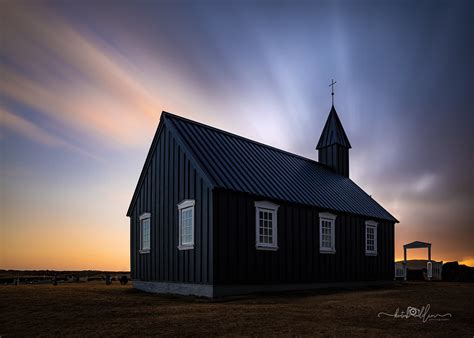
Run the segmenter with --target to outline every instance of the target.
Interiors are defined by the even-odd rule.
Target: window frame
[[[279,205],[273,203],[268,201],[255,201],[255,245],[257,250],[265,250],[274,251],[278,250],[278,213]],[[272,221],[271,219],[272,227],[272,243],[260,243],[260,211],[268,212],[272,214]]]
[[[178,242],[178,250],[190,250],[194,249],[195,241],[195,200],[191,199],[187,199],[182,201],[177,205],[178,209],[178,237],[179,235]],[[182,213],[191,208],[191,235],[192,241],[184,243],[182,241]]]
[[[323,212],[319,213],[319,243],[320,253],[329,254],[333,254],[336,252],[335,243],[335,233],[336,225],[335,221],[337,217],[337,215],[327,212]],[[330,222],[331,226],[331,247],[323,247],[323,240],[322,235],[323,225],[323,221]]]
[[[142,254],[146,254],[150,252],[151,248],[151,213],[146,212],[148,213],[142,213],[139,217],[139,253]],[[148,220],[148,234],[149,232],[148,248],[144,248],[143,237],[144,232],[143,229],[143,225],[145,220]]]
[[[378,254],[378,223],[374,221],[370,220],[365,222],[365,255],[368,256],[377,256]],[[368,247],[368,228],[370,228],[374,229],[374,249],[369,251]]]

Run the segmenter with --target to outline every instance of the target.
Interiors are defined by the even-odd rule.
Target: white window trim
[[[370,220],[365,222],[365,252],[366,256],[377,256],[378,252],[377,253],[378,239],[377,241],[378,235],[378,223],[374,221]],[[368,234],[367,229],[370,227],[374,228],[374,250],[368,250],[367,245],[367,236]]]
[[[151,214],[149,213],[144,213],[140,215],[139,220],[139,249],[140,247],[139,252],[141,254],[146,254],[150,252],[151,244]],[[142,221],[146,219],[150,220],[149,221],[149,225],[150,229],[149,228],[150,234],[150,247],[145,249],[143,249],[142,225]]]
[[[272,203],[268,201],[255,201],[255,209],[256,207],[255,216],[255,220],[256,250],[265,250],[274,251],[278,250],[278,233],[277,214],[279,205]],[[259,212],[260,210],[268,212],[272,212],[273,216],[272,217],[272,229],[273,243],[260,243],[259,238]]]
[[[177,205],[178,209],[178,226],[179,232],[178,230],[179,235],[178,242],[178,250],[190,250],[194,249],[195,239],[195,200],[186,199],[188,200],[184,200]],[[189,208],[192,208],[192,221],[191,225],[192,229],[191,231],[192,235],[192,241],[193,242],[189,243],[182,244],[182,238],[181,234],[182,230],[181,219],[182,211]]]
[[[320,253],[330,254],[334,254],[336,252],[335,245],[335,221],[337,216],[333,214],[326,212],[323,212],[319,213],[319,235]],[[322,246],[322,221],[329,221],[331,224],[331,242],[332,246],[331,248],[327,248]]]

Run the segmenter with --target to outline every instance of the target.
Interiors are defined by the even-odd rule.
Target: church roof
[[[222,188],[251,194],[273,199],[313,206],[330,211],[342,212],[397,222],[397,220],[349,178],[336,173],[330,168],[316,161],[269,146],[246,138],[168,113],[163,111],[162,121],[171,131],[177,135],[185,147],[191,154],[214,188]]]
[[[334,144],[338,144],[343,146],[347,148],[351,148],[349,140],[344,130],[341,122],[333,105],[332,106],[316,148],[316,149],[320,149]]]

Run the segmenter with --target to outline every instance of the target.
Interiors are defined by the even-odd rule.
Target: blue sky
[[[331,105],[329,82],[335,78],[335,105],[351,143],[351,178],[400,220],[396,233],[397,258],[402,255],[401,244],[414,240],[432,241],[434,259],[474,261],[471,209],[474,201],[473,100],[472,94],[474,11],[470,2],[448,1],[264,2],[72,2],[25,2],[21,4],[2,2],[0,60],[1,213],[0,268],[79,268],[128,269],[128,219],[124,216],[162,110],[168,111],[317,160],[315,147]],[[25,251],[24,243],[31,243]]]

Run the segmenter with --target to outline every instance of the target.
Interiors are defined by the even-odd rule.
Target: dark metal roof
[[[349,213],[397,222],[399,222],[351,180],[344,176],[338,174],[321,163],[266,145],[199,123],[169,113],[163,112],[164,121],[167,125],[171,123],[185,145],[212,182],[214,186],[257,195],[275,199],[319,207],[324,209]]]
[[[325,124],[316,148],[316,149],[320,149],[334,144],[338,144],[348,148],[352,148],[351,147],[349,140],[345,132],[335,109],[334,106],[332,106],[327,120]]]

